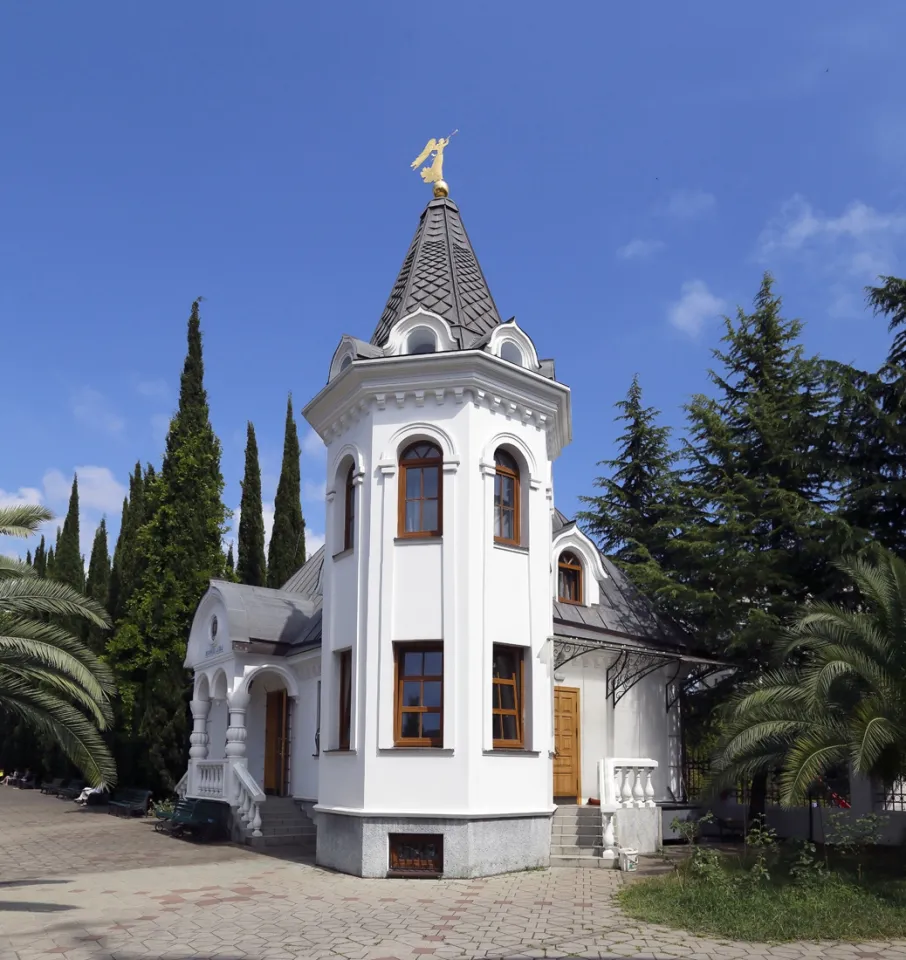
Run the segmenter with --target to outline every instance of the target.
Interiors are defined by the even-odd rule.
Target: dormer
[[[454,351],[457,347],[449,323],[437,314],[420,307],[415,311],[399,321],[391,330],[383,352],[386,356],[415,355]]]
[[[574,522],[570,522],[554,535],[552,545],[552,589],[555,602],[591,607],[600,602],[600,582],[608,578],[596,546],[577,526]]]
[[[538,356],[532,340],[518,325],[514,318],[505,323],[498,325],[491,333],[487,339],[486,350],[501,359],[519,366],[535,371],[539,368]]]
[[[366,342],[349,335],[344,335],[335,351],[330,366],[328,382],[333,380],[348,369],[356,360],[377,358],[383,356],[383,351]]]

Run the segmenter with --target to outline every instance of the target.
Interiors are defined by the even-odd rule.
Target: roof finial
[[[448,185],[443,178],[443,151],[449,144],[452,137],[458,133],[458,129],[452,132],[448,138],[430,139],[421,153],[411,164],[412,169],[416,168],[427,159],[430,154],[434,154],[432,163],[419,171],[424,183],[434,183],[434,198],[448,197],[449,191]]]

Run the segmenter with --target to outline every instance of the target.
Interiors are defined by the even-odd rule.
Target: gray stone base
[[[549,866],[551,837],[549,816],[483,819],[374,818],[318,812],[314,814],[317,826],[317,864],[346,873],[371,878],[386,877],[389,869],[389,835],[397,833],[442,834],[444,839],[443,876],[453,878],[468,878]]]
[[[633,849],[644,855],[656,853],[662,844],[661,826],[662,816],[660,807],[644,808],[620,808],[615,811],[615,835],[617,845],[623,849]]]

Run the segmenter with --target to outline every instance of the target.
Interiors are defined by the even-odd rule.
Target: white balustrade
[[[177,783],[173,791],[181,798],[185,797],[188,789],[189,777],[189,771],[188,769]]]
[[[606,758],[600,762],[600,797],[602,805],[606,804],[621,808],[652,808],[656,806],[653,776],[658,766],[658,762],[647,758]]]
[[[236,793],[233,799],[233,805],[239,812],[240,819],[246,828],[250,830],[253,837],[262,837],[260,804],[266,801],[266,795],[257,784],[244,765],[234,763],[231,768],[236,789]]]
[[[189,762],[194,770],[194,794],[199,797],[223,800],[228,799],[225,788],[226,780],[226,768],[229,763],[225,760],[197,760]]]
[[[608,792],[607,787],[608,782],[612,787],[613,777],[612,771],[608,772],[605,760],[599,760],[597,766],[598,784],[601,816],[602,820],[602,858],[615,861],[618,857],[614,815],[616,808],[612,801],[607,799]]]

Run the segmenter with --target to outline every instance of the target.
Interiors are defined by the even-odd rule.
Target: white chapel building
[[[613,861],[622,845],[649,852],[659,843],[663,805],[682,800],[679,702],[683,684],[707,667],[685,636],[663,621],[589,538],[554,507],[554,463],[572,435],[570,391],[515,320],[502,321],[454,202],[442,190],[428,203],[370,341],[344,333],[329,364],[326,384],[302,412],[327,446],[326,542],[279,591],[213,580],[198,608],[189,637],[186,664],[194,673],[190,762],[179,792],[229,804],[234,837],[261,844],[309,837],[321,865],[363,876],[413,875],[476,876],[557,864],[601,865]]]

